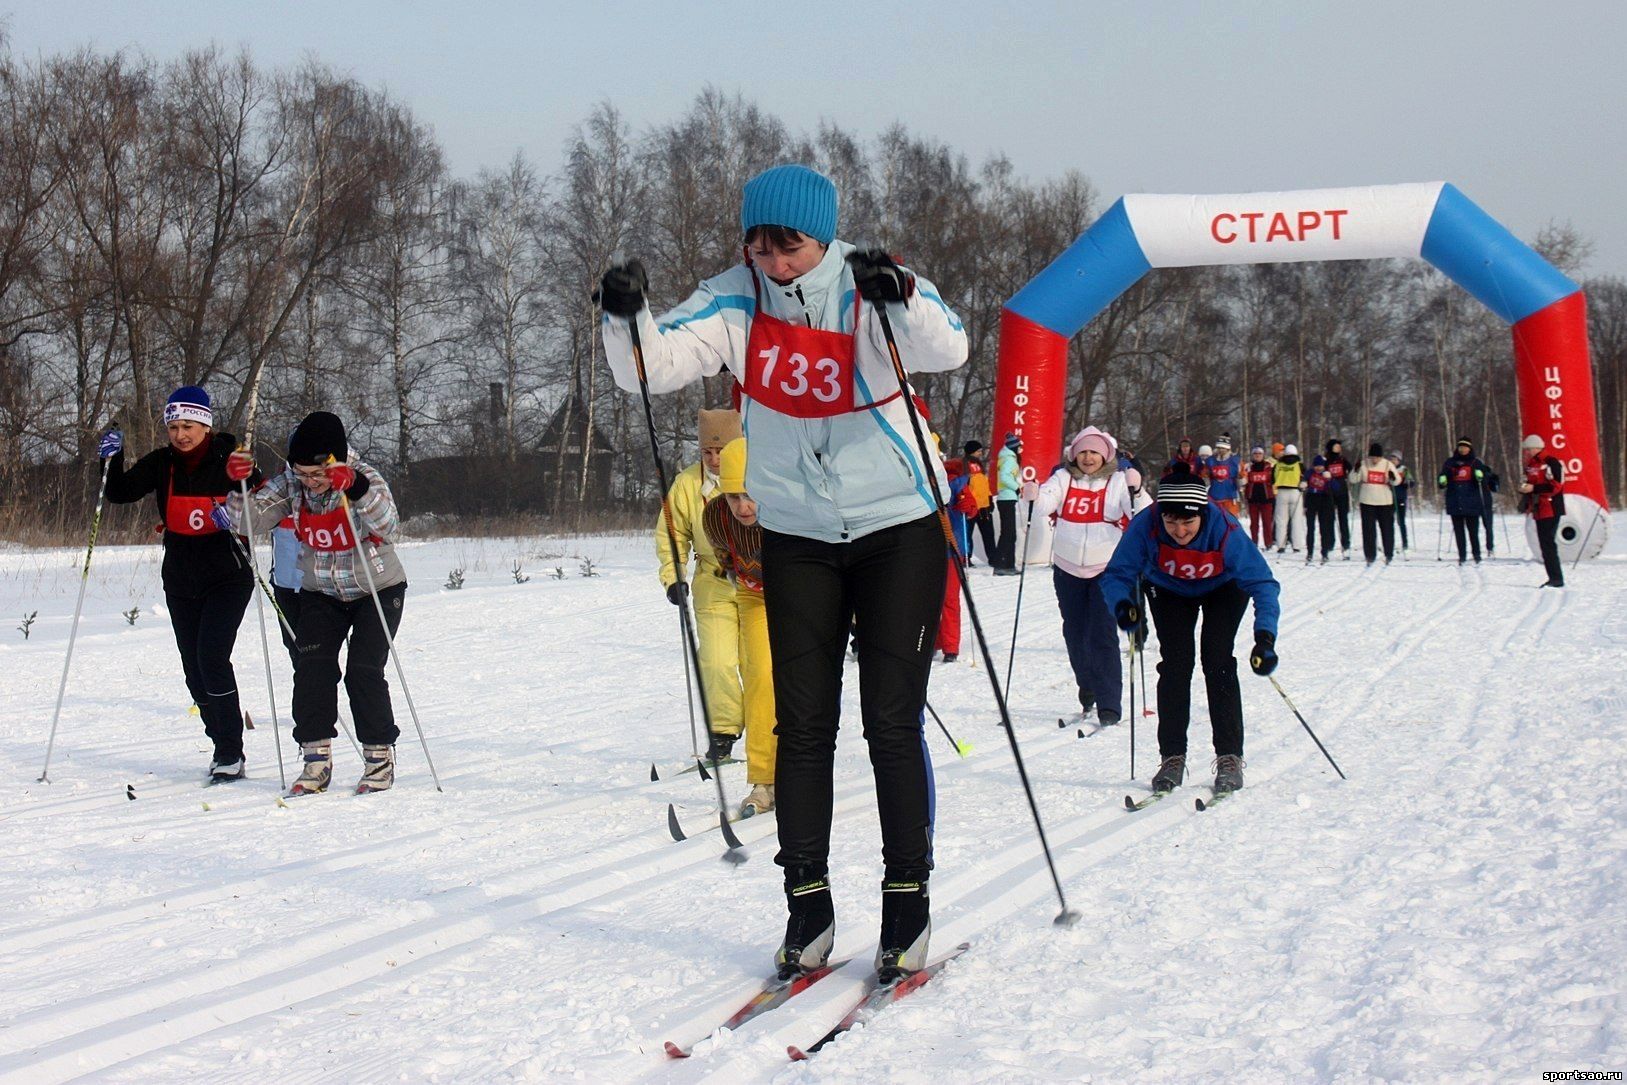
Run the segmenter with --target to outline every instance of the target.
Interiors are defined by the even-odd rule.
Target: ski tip
[[[1194,800],[1196,811],[1200,812],[1204,811],[1208,808],[1204,801],[1200,798]]]
[[[697,759],[697,766],[699,775],[703,781],[710,781],[712,778],[704,761]]]
[[[665,1052],[670,1058],[679,1059],[684,1059],[690,1057],[690,1053],[672,1041],[665,1041],[664,1046]]]
[[[1078,729],[1076,737],[1081,739],[1087,736],[1083,728]]]
[[[244,722],[244,726],[246,730],[251,730],[255,729],[251,714],[245,710],[243,714]]]
[[[1059,716],[1057,722],[1059,729],[1065,729],[1068,725],[1066,719]]]
[[[667,807],[667,818],[669,831],[675,841],[681,842],[687,838],[682,830],[677,817],[674,805],[669,803]]]
[[[787,1046],[787,1054],[790,1060],[794,1062],[807,1061],[808,1055],[802,1049],[794,1045]]]
[[[650,768],[650,775],[649,777],[651,782],[656,782],[660,779],[656,765],[652,761]]]
[[[1124,805],[1127,810],[1133,811],[1137,809],[1135,801],[1133,797],[1127,794],[1124,798]]]

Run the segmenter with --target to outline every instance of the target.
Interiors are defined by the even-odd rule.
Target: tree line
[[[215,399],[218,428],[252,434],[270,463],[294,422],[314,408],[341,414],[361,455],[393,472],[411,509],[415,463],[468,456],[476,488],[536,451],[552,425],[558,444],[598,442],[609,448],[608,495],[591,488],[587,456],[552,477],[551,510],[565,515],[608,499],[641,505],[655,498],[641,406],[612,386],[602,360],[592,287],[618,251],[644,258],[658,310],[740,258],[740,186],[758,171],[781,161],[804,161],[833,177],[842,196],[841,237],[885,247],[932,278],[969,329],[970,364],[919,382],[946,445],[988,439],[1001,306],[1108,206],[1083,171],[1030,182],[1002,155],[978,162],[899,123],[868,140],[829,122],[799,133],[741,96],[704,88],[675,119],[636,126],[606,101],[575,127],[553,174],[521,155],[470,177],[453,177],[434,135],[403,102],[315,61],[281,70],[212,47],[163,62],[137,52],[82,51],[30,61],[0,53],[0,508],[12,523],[47,501],[78,515],[94,481],[95,436],[116,419],[136,449],[159,443],[158,406],[176,384],[204,384]],[[1355,448],[1373,439],[1432,465],[1466,432],[1499,464],[1514,465],[1519,438],[1507,328],[1443,276],[1419,262],[1379,261],[1155,271],[1122,296],[1071,343],[1067,426],[1096,422],[1156,461],[1184,435],[1202,443],[1228,431],[1243,445],[1281,438],[1309,449],[1336,435]],[[1627,478],[1627,282],[1586,280],[1607,486],[1620,501]],[[656,400],[657,436],[670,463],[692,454],[696,408],[729,402],[725,376]],[[1586,239],[1558,224],[1530,240],[1550,261],[1574,276],[1589,256]]]

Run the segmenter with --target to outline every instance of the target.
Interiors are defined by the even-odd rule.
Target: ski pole
[[[340,500],[351,534],[354,554],[363,571],[374,606],[412,718],[437,790],[444,792],[432,759],[425,735],[411,695],[398,652],[376,589],[370,562],[362,547],[362,541],[348,496],[340,490]],[[334,458],[330,454],[328,464],[334,464]]]
[[[1438,524],[1437,549],[1437,561],[1442,561],[1442,548],[1444,540],[1444,522],[1445,518],[1444,503],[1444,499],[1439,507]]]
[[[1134,682],[1135,664],[1137,653],[1135,641],[1135,630],[1131,629],[1128,634],[1129,644],[1129,654],[1128,659],[1130,675],[1129,680],[1130,726],[1130,779],[1135,780],[1136,738],[1136,724],[1137,716],[1135,700],[1135,687]]]
[[[936,474],[931,467],[933,460],[926,441],[888,315],[886,303],[872,306],[879,319],[901,395],[931,491],[941,528],[954,556],[951,564],[959,580],[961,590],[990,682],[1001,719],[1061,909],[1053,922],[1059,926],[1073,926],[1080,915],[1068,908],[1060,879],[1044,830],[1034,793],[1025,768],[1003,690],[996,675],[994,662],[980,620],[962,557],[954,545],[953,532]]]
[[[70,669],[72,656],[87,586],[92,555],[98,535],[111,457],[103,459],[98,494],[81,575],[81,579],[58,694],[56,701],[44,764],[39,781],[49,783],[48,772]]]
[[[287,789],[283,753],[280,743],[280,725],[277,711],[263,601],[260,595],[256,594],[255,598],[266,676],[269,702],[273,720],[274,740],[278,764],[280,785],[283,790]],[[252,572],[257,584],[260,580],[254,546],[251,503],[246,477],[240,480],[240,491],[243,501],[244,545]]]
[[[664,466],[660,454],[637,318],[636,314],[627,320],[630,340],[654,464],[662,497],[663,520],[675,572],[683,568],[679,555]],[[720,830],[727,847],[722,859],[737,865],[746,861],[748,857],[743,845],[729,823],[729,811],[720,767],[714,766],[713,780],[716,785]],[[689,594],[682,593],[678,605],[686,650],[686,665],[692,667],[697,679],[701,673],[696,633],[690,619]],[[712,734],[711,717],[703,682],[697,680],[695,686],[708,734]],[[697,765],[701,764],[698,747],[695,751]]]
[[[694,699],[694,680],[687,649],[684,644],[683,630],[680,628],[680,645],[684,668],[686,692],[686,701],[692,741],[692,755],[696,761],[698,771],[703,780],[709,780],[710,776],[699,751],[698,736],[695,724]],[[683,616],[680,612],[679,617],[683,623]]]
[[[1341,779],[1347,779],[1327,750],[1310,726],[1278,682],[1274,675],[1267,675],[1268,679],[1324,755]]]
[[[1604,516],[1603,510],[1595,505],[1594,515],[1590,522],[1588,530],[1583,539],[1582,545],[1578,549],[1572,565],[1572,571],[1574,572],[1589,543],[1594,529]]]
[[[1023,552],[1019,570],[1019,583],[1013,622],[1013,628],[1008,655],[1008,665],[1005,679],[1004,694],[1009,698],[1009,693],[1021,608],[1026,571],[1028,542],[1035,502],[1030,500],[1023,533],[1022,548]]]
[[[972,745],[964,744],[956,740],[948,730],[942,719],[927,700],[924,705],[926,712],[930,713],[946,737],[955,748],[959,756],[964,758],[972,752]]]

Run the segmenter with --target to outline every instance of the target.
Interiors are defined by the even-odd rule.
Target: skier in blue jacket
[[[931,788],[921,723],[949,561],[928,473],[946,490],[943,464],[934,451],[923,457],[912,437],[907,378],[901,387],[877,313],[885,307],[903,364],[912,372],[942,372],[963,365],[969,352],[965,329],[931,282],[878,249],[861,250],[836,238],[838,195],[832,180],[802,165],[770,167],[747,183],[741,197],[742,262],[700,283],[690,297],[657,320],[647,305],[648,276],[637,260],[615,265],[600,279],[605,353],[617,384],[631,392],[641,389],[629,325],[636,322],[650,392],[672,391],[727,370],[743,389],[742,421],[750,448],[745,481],[763,528],[762,560],[777,723],[776,793],[778,834],[789,916],[776,964],[785,978],[822,967],[832,950],[835,921],[828,873],[833,807],[833,770],[848,632],[856,621],[861,717],[875,776],[882,836],[883,878],[877,972],[890,979],[924,966],[930,933],[928,879],[932,865]]]
[[[1235,517],[1210,502],[1206,482],[1182,465],[1161,480],[1156,505],[1133,518],[1102,576],[1103,595],[1121,629],[1134,630],[1142,620],[1138,599],[1143,585],[1160,645],[1157,692],[1161,764],[1151,783],[1155,793],[1173,790],[1184,780],[1194,656],[1201,656],[1216,754],[1214,791],[1218,794],[1243,787],[1243,719],[1234,648],[1236,633],[1250,598],[1254,605],[1254,645],[1249,662],[1256,675],[1269,675],[1276,667],[1275,641],[1279,614],[1279,586],[1265,560]],[[1199,614],[1204,620],[1198,650],[1193,647]]]

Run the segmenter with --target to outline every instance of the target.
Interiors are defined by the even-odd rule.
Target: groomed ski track
[[[187,714],[165,618],[85,626],[50,785],[34,784],[57,677],[70,599],[44,598],[33,638],[0,644],[0,760],[6,783],[0,949],[8,1006],[0,1024],[0,1081],[259,1081],[293,1072],[317,1080],[790,1080],[872,1080],[877,1066],[965,1076],[967,1057],[1001,1080],[1218,1080],[1257,1074],[1305,1079],[1475,1079],[1578,1064],[1619,1067],[1627,806],[1621,781],[1627,565],[1614,555],[1577,570],[1566,593],[1535,591],[1539,567],[1274,563],[1285,584],[1280,679],[1352,779],[1341,783],[1269,685],[1243,673],[1249,787],[1201,818],[1187,796],[1127,815],[1121,795],[1143,788],[1156,762],[1155,718],[1137,722],[1137,782],[1128,780],[1128,726],[1084,744],[1053,723],[1072,695],[1047,568],[1030,570],[1011,704],[1078,927],[1054,930],[1055,899],[966,629],[961,663],[934,668],[932,703],[976,753],[962,761],[928,728],[940,784],[934,944],[975,948],[919,993],[796,1069],[785,1064],[786,1045],[811,1043],[842,1014],[864,971],[850,967],[680,1064],[665,1058],[662,1040],[696,1041],[761,976],[782,924],[772,817],[736,824],[752,861],[728,868],[715,832],[675,845],[664,828],[666,802],[700,827],[716,792],[693,777],[647,782],[648,760],[680,761],[689,745],[674,613],[655,589],[647,540],[578,540],[601,575],[511,584],[507,561],[540,541],[434,543],[405,549],[414,585],[400,642],[447,792],[437,796],[404,713],[399,789],[367,798],[343,793],[360,767],[341,738],[334,793],[279,804],[256,636],[246,628],[235,656],[244,699],[259,727],[247,737],[253,780],[201,790],[201,726]],[[850,665],[833,834],[839,953],[873,953],[879,844]],[[995,655],[1003,660],[1017,585],[976,569],[974,585]],[[103,590],[113,598],[152,575],[140,550],[114,551]],[[1208,779],[1208,727],[1196,695],[1189,786]],[[69,565],[65,552],[7,551],[0,566]],[[473,567],[464,591],[438,587],[458,559]],[[286,748],[288,674],[276,658]],[[744,796],[744,772],[724,770],[732,802]],[[14,609],[39,597],[0,583]]]

